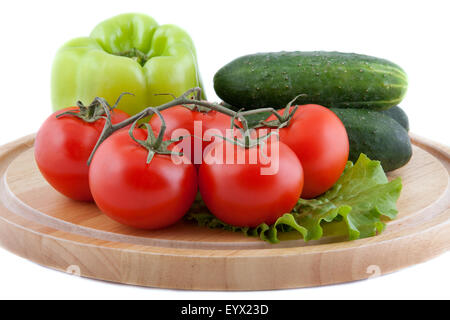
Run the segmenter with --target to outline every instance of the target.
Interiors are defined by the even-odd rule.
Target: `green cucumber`
[[[399,168],[405,165],[410,159],[412,155],[412,148],[407,131],[396,121],[383,113],[370,110],[360,109],[348,109],[330,108],[341,120],[346,128],[349,140],[350,146],[349,160],[355,162],[361,153],[365,154],[371,159],[380,161],[382,166],[385,171],[391,171]]]
[[[397,106],[395,106],[387,110],[381,111],[381,112],[397,121],[401,126],[405,128],[405,130],[409,131],[409,120],[407,115],[404,110]]]
[[[383,59],[352,53],[328,52],[316,51],[318,52],[289,52],[261,53],[240,57],[221,68],[214,76],[214,88],[218,96],[227,103],[239,108],[252,109],[266,107],[281,108],[299,94],[305,94],[296,100],[296,104],[305,104],[312,103],[335,108],[366,108],[374,110],[384,110],[396,105],[403,99],[407,89],[407,77],[405,73],[398,65]]]

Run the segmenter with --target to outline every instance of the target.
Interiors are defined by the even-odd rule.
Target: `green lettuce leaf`
[[[385,226],[383,217],[394,219],[398,212],[396,206],[402,187],[401,177],[389,182],[383,170],[379,161],[370,160],[366,155],[362,154],[354,165],[349,161],[340,178],[332,188],[319,197],[310,200],[300,199],[292,212],[284,214],[272,225],[262,224],[255,228],[231,226],[221,221],[208,212],[200,198],[196,200],[195,209],[186,215],[186,219],[196,221],[199,225],[211,228],[218,228],[243,233],[249,236],[259,236],[261,240],[273,243],[279,242],[281,234],[296,232],[306,241],[321,239],[324,234],[324,226],[333,236],[346,235],[351,240],[373,236],[383,231]]]

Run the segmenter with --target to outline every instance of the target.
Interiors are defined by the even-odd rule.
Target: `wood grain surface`
[[[449,186],[450,148],[413,135],[412,140],[414,144],[413,157],[406,166],[389,174],[389,179],[401,176],[403,181],[403,190],[398,202],[399,212],[398,218],[387,223],[386,231],[375,237],[353,241],[345,241],[341,238],[327,238],[306,243],[301,239],[288,240],[274,245],[237,233],[200,227],[184,221],[164,230],[146,231],[129,228],[113,221],[99,211],[94,204],[82,203],[69,200],[52,189],[41,176],[34,161],[33,152],[34,134],[0,147],[0,245],[21,256],[38,263],[59,270],[79,273],[85,277],[137,285],[169,288],[215,290],[260,290],[314,286],[364,279],[377,274],[385,274],[430,259],[450,249],[450,190]]]

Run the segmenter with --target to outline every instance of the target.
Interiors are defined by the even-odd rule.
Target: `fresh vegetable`
[[[392,171],[405,165],[410,159],[412,155],[412,148],[407,131],[395,120],[381,113],[369,110],[355,109],[338,109],[332,108],[331,110],[339,117],[346,127],[350,145],[349,160],[355,161],[362,152],[372,159],[380,160],[382,166],[385,171]]]
[[[326,108],[319,105],[310,105],[286,107],[290,110],[280,110],[279,115],[293,113],[288,125],[279,130],[280,141],[289,146],[296,154],[302,165],[304,173],[304,188],[301,196],[308,199],[315,197],[323,193],[333,186],[341,175],[347,163],[349,151],[349,143],[345,127],[340,120],[333,112]],[[276,117],[273,115],[266,120],[276,122]]]
[[[100,209],[111,218],[121,223],[132,227],[146,229],[157,229],[166,227],[173,224],[183,217],[193,203],[197,190],[197,177],[195,168],[186,157],[178,156],[179,164],[175,163],[171,155],[155,152],[155,138],[151,134],[152,130],[136,129],[132,127],[130,131],[134,138],[132,138],[127,130],[120,130],[112,135],[102,143],[94,155],[90,168],[89,175],[90,186],[95,202]]]
[[[236,107],[253,108],[269,107],[278,108],[285,105],[294,97],[300,94],[306,94],[296,100],[297,104],[319,104],[327,107],[342,108],[366,108],[376,110],[387,109],[398,104],[403,98],[407,89],[407,77],[405,73],[399,66],[386,60],[359,54],[316,51],[318,52],[287,52],[261,53],[244,56],[229,63],[220,69],[214,76],[214,88],[218,96],[226,102]]]
[[[70,135],[69,144],[55,150],[62,154],[70,154],[73,158],[60,158],[50,159],[44,166],[69,169],[69,175],[61,178],[69,192],[76,194],[79,183],[71,175],[79,169],[72,164],[82,158],[85,166],[90,162],[88,190],[99,208],[114,220],[132,227],[148,229],[158,229],[171,225],[184,216],[202,225],[245,232],[273,243],[299,233],[306,241],[321,238],[324,233],[328,235],[348,235],[351,240],[380,233],[384,227],[383,217],[395,218],[397,212],[395,204],[401,189],[400,178],[389,183],[379,161],[372,161],[362,153],[355,165],[349,162],[333,187],[315,199],[300,199],[304,183],[302,160],[309,166],[326,164],[319,170],[329,171],[317,180],[319,186],[325,188],[323,182],[335,173],[335,166],[343,159],[330,157],[328,163],[321,158],[331,148],[341,146],[332,155],[340,154],[348,145],[343,125],[333,112],[366,112],[353,119],[368,127],[364,120],[373,120],[374,115],[388,119],[374,127],[370,134],[378,138],[376,130],[390,121],[406,133],[396,121],[379,112],[354,109],[328,109],[318,105],[292,106],[292,100],[282,112],[270,108],[235,112],[222,105],[200,100],[200,88],[193,88],[172,101],[156,107],[149,107],[131,117],[116,109],[118,102],[111,108],[103,98],[97,98],[87,107],[78,102],[78,108],[69,108],[48,119],[39,132],[36,143],[36,159],[39,165],[42,156],[55,154],[52,144],[46,142]],[[219,126],[235,121],[233,137],[215,137],[216,141],[205,151],[203,162],[197,171],[191,161],[174,147],[180,140],[167,140],[166,129],[182,128],[189,135],[194,119],[203,119],[202,128],[224,130]],[[253,123],[257,131],[250,130],[248,118],[258,118],[266,112],[273,114],[267,120]],[[136,128],[140,120],[151,115],[158,116],[159,122],[152,120],[157,129],[146,123]],[[291,144],[295,152],[272,132],[267,135],[267,128],[280,128],[279,136]],[[198,185],[203,202],[194,201]],[[315,161],[308,162],[305,152],[314,154]],[[47,127],[70,130],[65,132],[52,131]],[[90,141],[95,132],[95,139],[87,148],[84,142]],[[122,119],[115,119],[118,115],[123,114]],[[314,132],[312,137],[304,132]],[[219,119],[219,113],[226,116]],[[81,144],[74,137],[81,138]],[[199,109],[211,110],[206,113]]]
[[[402,110],[399,106],[395,106],[387,110],[381,111],[384,114],[392,118],[398,122],[406,131],[409,131],[409,120],[407,115],[403,109]]]
[[[168,93],[180,95],[190,88],[201,86],[201,82],[197,62],[195,50],[192,40],[186,32],[174,25],[165,25],[159,26],[153,18],[142,14],[123,14],[107,20],[97,25],[88,37],[76,38],[63,45],[54,58],[51,81],[51,94],[53,109],[58,110],[67,106],[74,105],[77,100],[89,101],[100,95],[107,100],[114,99],[125,90],[135,95],[125,98],[120,108],[131,115],[135,114],[149,106],[156,106],[171,100],[171,96],[154,94]]]
[[[303,186],[303,173],[301,165],[294,152],[282,142],[271,142],[247,148],[240,145],[236,145],[229,141],[223,141],[216,144],[205,156],[205,160],[199,167],[199,187],[201,195],[207,207],[218,219],[234,226],[247,227],[255,227],[262,223],[273,224],[283,213],[291,211],[299,199]],[[254,156],[254,162],[250,160],[252,151]],[[207,160],[216,156],[216,161]],[[267,160],[262,154],[266,155],[271,160]],[[266,175],[263,170],[267,170]]]
[[[66,196],[75,200],[86,201],[92,201],[92,196],[89,188],[88,175],[89,168],[87,164],[88,159],[103,129],[105,122],[103,109],[95,100],[92,104],[86,107],[80,103],[78,107],[70,107],[56,112],[47,118],[40,128],[36,136],[34,153],[37,165],[42,174],[50,185],[51,185],[58,191]],[[111,112],[111,119],[112,123],[118,123],[128,118],[127,114],[120,110],[116,109]]]
[[[281,239],[292,239],[297,233],[302,236],[305,241],[316,240],[328,235],[336,236],[345,235],[351,240],[373,236],[383,231],[385,225],[384,218],[394,219],[397,214],[396,202],[399,197],[402,186],[401,177],[389,182],[379,161],[371,160],[362,153],[355,165],[349,162],[343,174],[332,188],[320,197],[309,200],[300,199],[292,212],[284,214],[273,224],[261,224],[253,228],[233,226],[220,220],[209,213],[201,212],[202,203],[197,203],[197,210],[188,214],[185,219],[196,221],[200,225],[211,227],[243,232],[248,235],[258,236],[263,240],[276,244]]]
[[[190,152],[183,150],[184,154],[190,158],[192,163],[199,164],[202,162],[203,151],[210,143],[216,139],[215,135],[219,135],[226,136],[226,130],[231,128],[231,117],[225,114],[212,110],[201,111],[196,107],[189,108],[186,106],[176,106],[162,111],[161,114],[164,118],[166,127],[165,134],[165,139],[175,139],[182,136],[191,135],[182,141],[183,145],[190,140]],[[156,134],[160,133],[161,121],[159,117],[153,116],[149,122]],[[195,128],[196,124],[199,127]],[[205,135],[208,131],[210,133]]]

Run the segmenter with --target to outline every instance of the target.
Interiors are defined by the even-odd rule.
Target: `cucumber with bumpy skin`
[[[387,110],[381,111],[384,114],[392,118],[405,128],[406,131],[409,131],[409,120],[407,115],[403,109],[402,110],[399,106],[395,106]]]
[[[365,154],[371,159],[380,161],[382,166],[385,171],[392,171],[405,165],[410,159],[412,155],[412,148],[407,131],[396,121],[383,113],[369,110],[359,109],[344,109],[332,108],[331,110],[341,119],[347,131],[350,147],[349,160],[355,162],[361,153]]]
[[[335,108],[365,108],[375,110],[384,110],[396,105],[403,99],[407,89],[407,77],[405,72],[397,65],[389,61],[369,56],[351,53],[329,52],[315,51],[317,52],[290,52],[260,53],[241,57],[229,63],[220,69],[214,76],[214,87],[218,96],[226,102],[236,107],[250,109],[265,107],[281,108],[299,94],[306,94],[296,99],[295,104],[305,104],[312,103]]]

